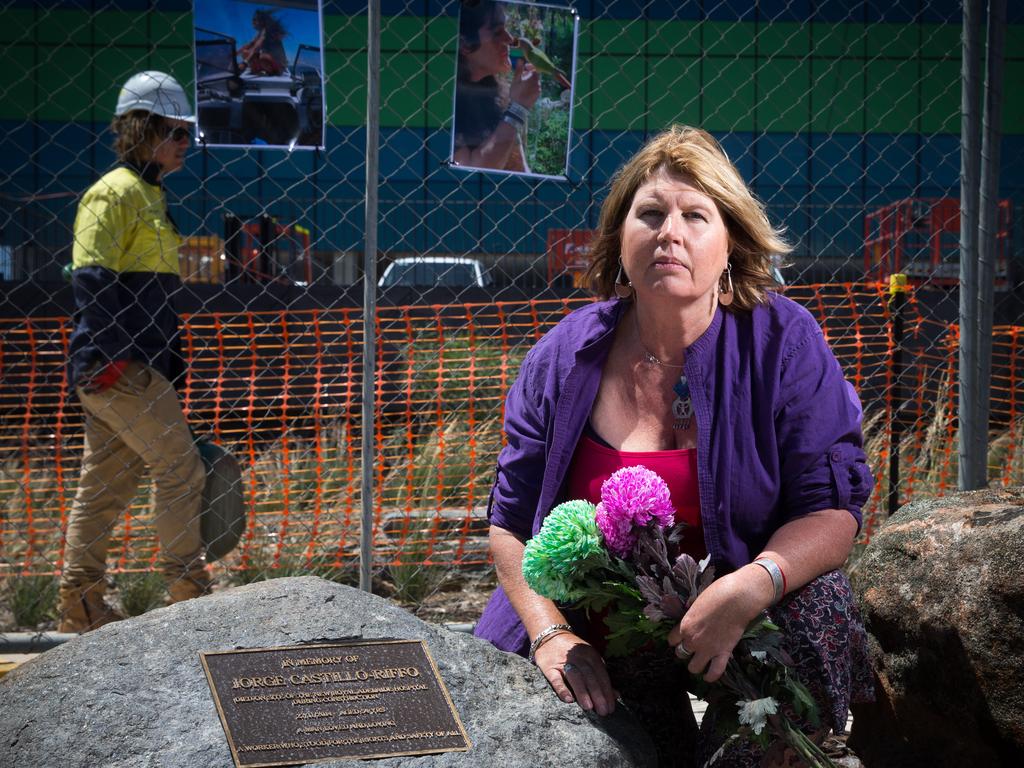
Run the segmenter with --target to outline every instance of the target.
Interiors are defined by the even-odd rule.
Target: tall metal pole
[[[981,0],[963,0],[962,76],[960,263],[960,293],[959,408],[958,486],[962,491],[979,487],[977,465],[975,431],[977,427],[975,409],[977,394],[977,247],[979,182],[980,126],[979,104]]]
[[[376,301],[378,190],[379,128],[380,36],[381,19],[380,0],[368,0],[367,109],[364,258],[363,270],[364,290],[363,315],[363,369],[362,390],[360,571],[359,588],[371,592],[374,487],[373,483],[375,422],[376,338]]]
[[[1003,55],[1005,35],[1006,11],[1006,0],[989,0],[981,155],[979,227],[978,241],[979,253],[977,313],[978,319],[978,358],[976,419],[977,427],[974,434],[979,465],[979,484],[986,487],[988,479],[987,463],[992,351],[992,329],[994,309],[994,291],[996,260],[996,238],[998,226],[998,212],[1003,74]]]
[[[890,285],[889,289],[893,347],[891,359],[892,383],[892,399],[889,454],[889,483],[887,509],[887,514],[891,516],[899,507],[900,459],[900,445],[903,433],[903,409],[904,405],[903,376],[904,309],[907,296],[907,275],[900,273],[890,275]]]

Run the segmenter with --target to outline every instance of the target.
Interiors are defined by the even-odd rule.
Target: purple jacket
[[[825,508],[848,509],[857,521],[874,485],[862,446],[860,401],[828,346],[813,315],[791,300],[775,294],[769,303],[745,314],[717,311],[707,331],[686,351],[685,372],[689,381],[697,429],[698,479],[705,544],[720,575],[753,561],[775,530],[791,519]],[[568,315],[530,350],[506,400],[505,427],[508,442],[501,452],[488,512],[491,523],[527,539],[539,530],[547,513],[563,499],[570,462],[593,405],[614,332],[628,301],[612,300],[591,304]],[[499,586],[482,615],[475,633],[504,650],[524,654],[528,645],[525,629]]]

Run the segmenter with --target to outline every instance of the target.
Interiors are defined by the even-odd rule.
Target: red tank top
[[[578,443],[568,474],[568,499],[586,499],[595,504],[599,502],[601,485],[617,470],[624,467],[641,465],[660,475],[669,487],[671,500],[676,512],[676,521],[692,526],[684,534],[682,550],[699,560],[707,554],[704,542],[700,513],[700,504],[697,473],[696,449],[674,449],[659,451],[619,451],[603,445],[584,434]]]

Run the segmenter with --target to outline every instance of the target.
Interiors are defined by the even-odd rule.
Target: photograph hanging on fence
[[[451,141],[450,163],[453,168],[558,178],[567,177],[574,94],[574,77],[579,16],[574,9],[527,2],[497,2],[493,0],[465,0],[460,4]]]
[[[324,74],[322,47],[322,9],[319,0],[194,0],[195,73],[199,142],[208,146],[300,148],[324,148]]]

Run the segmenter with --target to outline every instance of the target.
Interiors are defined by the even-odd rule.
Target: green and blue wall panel
[[[542,252],[548,227],[591,227],[611,174],[652,134],[677,121],[711,129],[777,220],[790,224],[804,254],[858,252],[863,210],[908,196],[959,195],[960,4],[951,0],[889,0],[883,4],[853,0],[762,0],[750,3],[604,0],[573,3],[581,16],[570,182],[542,181],[457,172],[446,167],[454,72],[455,2],[389,2],[383,2],[381,97],[381,246],[400,251]],[[81,192],[114,161],[107,126],[120,83],[140,68],[161,68],[192,84],[192,5],[181,1],[0,2],[0,68],[9,75],[0,89],[0,127],[5,137],[0,159],[0,180],[7,199]],[[358,249],[362,242],[366,74],[366,3],[327,0],[324,18],[328,119],[326,151],[285,154],[272,150],[193,149],[185,171],[167,179],[183,230],[203,234],[220,232],[219,216],[227,209],[244,216],[266,211],[312,225],[319,248]],[[1024,202],[1024,19],[1024,4],[1010,3],[1006,45],[1001,194]],[[57,199],[48,210],[66,218],[74,203]]]

